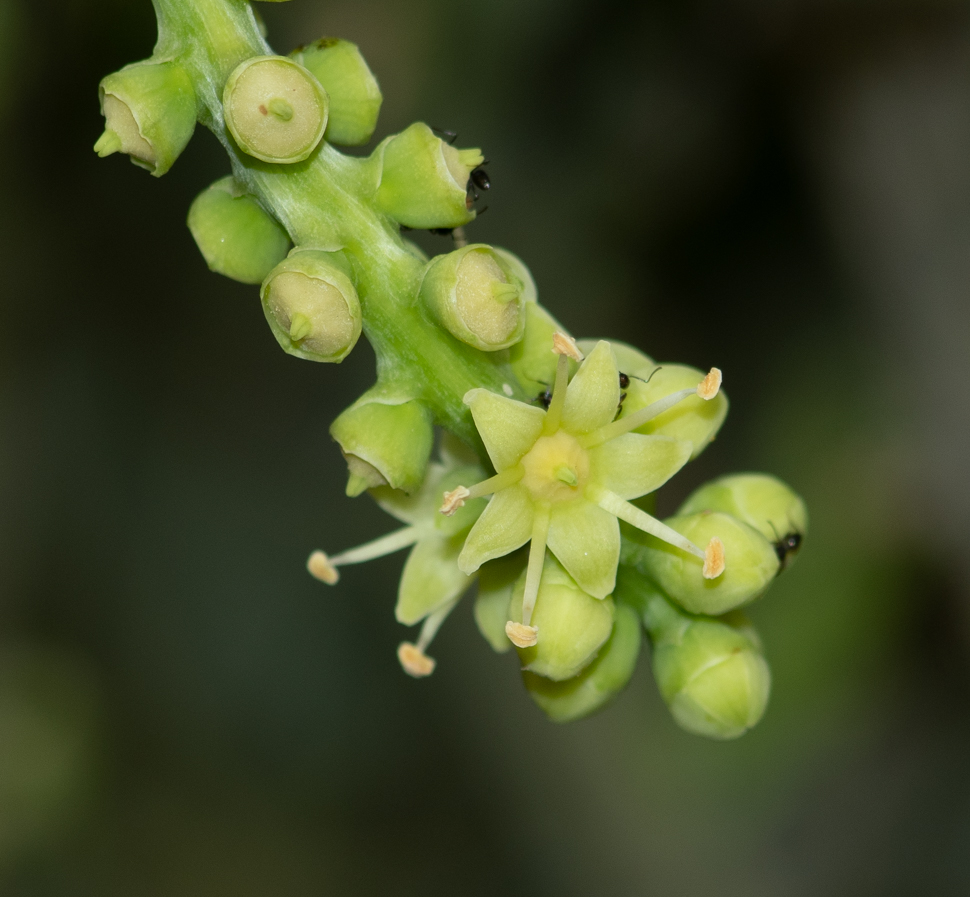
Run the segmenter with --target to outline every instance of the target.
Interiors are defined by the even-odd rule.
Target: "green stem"
[[[379,380],[404,390],[430,408],[437,422],[480,450],[482,445],[462,398],[469,389],[481,386],[501,393],[507,383],[519,398],[526,398],[508,365],[506,352],[484,353],[460,342],[426,317],[415,301],[424,265],[405,247],[396,224],[378,211],[370,200],[377,188],[377,173],[373,161],[345,156],[326,142],[304,162],[290,165],[265,164],[239,151],[225,125],[221,100],[224,83],[237,64],[250,57],[272,52],[259,33],[250,5],[244,0],[153,0],[160,28],[155,57],[177,59],[190,71],[199,101],[199,120],[217,136],[231,158],[233,174],[281,221],[296,245],[344,251],[353,261],[363,316],[363,328],[377,355]]]

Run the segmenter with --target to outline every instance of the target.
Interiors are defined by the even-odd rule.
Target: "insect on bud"
[[[641,645],[641,626],[639,617],[633,609],[619,602],[615,609],[615,619],[611,635],[592,662],[575,677],[561,681],[554,681],[527,671],[522,674],[524,683],[534,701],[552,721],[564,723],[582,718],[605,706],[626,687],[635,669]]]
[[[376,148],[372,157],[380,164],[380,175],[375,198],[380,209],[400,224],[414,228],[454,228],[466,224],[475,217],[475,212],[467,207],[467,188],[471,172],[485,161],[478,149],[458,150],[436,136],[427,125],[419,122],[399,134],[388,138]]]
[[[382,94],[374,76],[356,45],[348,41],[332,38],[324,38],[290,53],[292,58],[312,73],[326,90],[330,103],[325,139],[335,144],[346,146],[364,145],[371,137],[376,126],[382,102]]]
[[[522,282],[515,276],[510,265],[487,245],[471,244],[447,254],[438,256],[427,267],[420,289],[421,298],[438,322],[457,338],[483,351],[492,351],[507,348],[521,339],[525,323],[522,307]]]
[[[260,284],[275,266],[285,259],[290,243],[286,230],[229,176],[216,182],[197,196],[190,207],[187,224],[210,270],[243,283]]]
[[[691,612],[718,615],[754,600],[764,592],[778,572],[779,562],[772,545],[759,531],[724,513],[704,512],[696,514],[669,518],[664,523],[697,545],[708,546],[704,560],[652,536],[628,532],[628,549],[638,569],[655,581],[665,593]]]
[[[365,396],[339,415],[330,428],[331,435],[340,445],[348,464],[350,475],[346,493],[353,497],[370,488],[385,485],[410,493],[419,488],[423,480],[432,448],[434,436],[431,415],[421,404],[414,400],[395,403]]]
[[[678,514],[691,514],[707,510],[725,512],[758,530],[773,546],[783,569],[792,563],[800,548],[808,527],[808,516],[805,504],[799,496],[779,479],[765,474],[747,473],[721,477],[701,487],[691,494],[681,507]]]
[[[246,153],[268,163],[294,163],[306,159],[322,140],[328,119],[328,97],[320,82],[306,69],[289,58],[276,56],[259,56],[245,60],[231,73],[224,88],[223,101],[226,124],[240,148]]]
[[[693,446],[692,458],[696,458],[713,439],[727,415],[728,401],[720,387],[722,373],[714,367],[706,376],[698,369],[684,365],[664,364],[647,369],[628,370],[630,384],[624,388],[627,394],[622,406],[621,417],[626,417],[662,398],[685,388],[696,387],[699,393],[684,400],[637,429],[636,433],[664,435],[691,442]]]
[[[348,275],[349,267],[342,254],[296,249],[273,269],[262,284],[260,295],[267,320],[280,345],[287,353],[303,359],[324,362],[340,362],[350,353],[360,336],[362,324],[362,314],[356,290]]]
[[[556,681],[571,679],[592,662],[612,631],[614,619],[614,604],[612,598],[597,599],[584,592],[554,558],[546,554],[539,588],[530,623],[538,632],[537,642],[532,646],[518,649],[523,669]],[[521,619],[526,577],[525,571],[516,584],[509,610],[513,621]]]
[[[93,148],[102,158],[119,151],[129,155],[133,163],[148,170],[157,177],[166,173],[184,149],[193,134],[196,122],[196,96],[189,74],[177,62],[147,62],[133,64],[104,78],[99,89],[102,113],[106,120],[106,128]]]

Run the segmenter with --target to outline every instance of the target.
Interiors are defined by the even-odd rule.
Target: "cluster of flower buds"
[[[397,619],[420,633],[397,647],[400,664],[414,678],[432,674],[431,641],[462,596],[475,585],[474,618],[487,643],[498,653],[516,651],[527,691],[551,720],[574,721],[606,705],[630,680],[647,633],[657,685],[678,724],[701,735],[731,739],[749,729],[764,713],[771,679],[757,637],[736,609],[760,597],[799,550],[807,525],[805,506],[785,484],[759,473],[724,477],[699,489],[666,521],[653,516],[655,492],[710,444],[728,413],[720,370],[659,363],[624,343],[573,339],[541,305],[529,269],[507,249],[456,239],[455,249],[429,259],[400,233],[407,228],[454,230],[473,221],[478,190],[490,187],[480,149],[459,149],[421,122],[383,139],[367,157],[344,156],[336,147],[366,144],[375,133],[383,94],[355,43],[328,37],[283,56],[273,54],[246,0],[155,0],[160,38],[153,57],[105,78],[100,87],[106,127],[95,148],[101,156],[121,151],[158,177],[170,169],[200,121],[214,132],[230,157],[232,173],[198,194],[187,221],[207,265],[217,273],[255,286],[273,336],[288,355],[305,360],[340,363],[364,333],[377,355],[378,381],[338,417],[330,428],[348,467],[347,495],[369,494],[404,527],[356,549],[310,555],[308,570],[327,585],[338,584],[338,569],[410,547],[395,606]]]

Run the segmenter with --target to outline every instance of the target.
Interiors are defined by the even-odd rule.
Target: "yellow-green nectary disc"
[[[290,59],[277,56],[261,56],[246,60],[235,69],[226,83],[223,99],[227,126],[241,149],[248,154],[269,163],[293,163],[307,158],[323,138],[328,116],[328,98],[325,90],[310,72]]]

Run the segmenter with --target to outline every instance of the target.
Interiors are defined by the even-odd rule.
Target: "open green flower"
[[[442,490],[483,474],[483,470],[453,449],[443,451],[445,463],[431,463],[420,490],[411,495],[389,487],[372,488],[371,494],[382,508],[407,526],[371,542],[331,557],[322,551],[314,551],[307,562],[308,570],[315,578],[334,586],[339,580],[338,567],[366,562],[413,545],[402,574],[395,613],[399,622],[409,626],[424,621],[417,643],[402,642],[398,650],[398,657],[405,671],[418,678],[433,673],[435,662],[425,652],[441,625],[476,578],[461,571],[457,562],[467,533],[486,505],[483,500],[471,502],[452,518],[446,518],[437,513]]]
[[[464,396],[497,474],[469,488],[461,486],[446,494],[442,514],[453,514],[468,500],[492,494],[489,504],[470,531],[457,562],[460,570],[471,576],[484,562],[508,554],[531,540],[521,620],[507,622],[506,633],[519,648],[536,644],[539,632],[531,623],[547,546],[582,590],[601,600],[613,592],[620,549],[619,520],[623,520],[695,556],[703,565],[706,578],[717,578],[724,570],[723,547],[715,537],[704,551],[629,501],[658,489],[689,460],[693,447],[690,442],[665,436],[636,434],[631,432],[691,395],[710,400],[717,395],[722,375],[715,368],[696,386],[676,392],[616,421],[620,397],[619,372],[611,344],[600,340],[585,360],[573,340],[557,332],[553,350],[559,355],[555,383],[547,410],[481,389],[471,390]],[[583,362],[570,382],[569,358]]]

